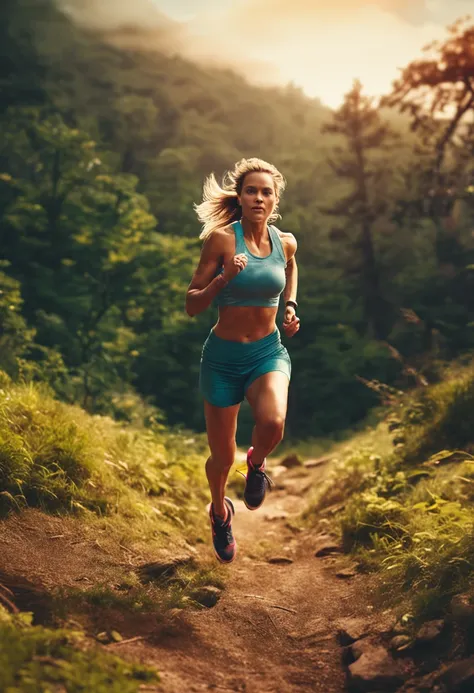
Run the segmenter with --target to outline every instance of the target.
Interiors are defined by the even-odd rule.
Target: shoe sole
[[[217,553],[214,548],[214,553],[217,560],[222,564],[229,564],[233,562],[237,554],[237,542],[235,540],[234,547],[234,553],[231,559],[227,560],[222,559]],[[233,518],[235,515],[235,509],[233,504],[230,498],[226,497],[224,499],[231,508],[232,516]],[[209,515],[212,502],[211,503],[210,503],[205,507]]]
[[[249,506],[246,501],[244,497],[243,499],[244,505],[245,505],[247,509],[251,511],[256,510],[262,506],[264,502],[265,498],[262,501],[258,506]]]
[[[230,560],[223,560],[214,550],[215,556],[220,563],[223,564],[229,564],[233,562],[237,554],[237,544],[235,543],[234,555],[233,556]]]

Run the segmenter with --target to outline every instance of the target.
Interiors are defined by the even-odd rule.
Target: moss
[[[38,626],[30,626],[30,615],[12,616],[0,608],[0,690],[10,693],[48,693],[59,688],[64,689],[71,693],[84,693],[89,690],[98,693],[137,693],[143,681],[153,683],[159,681],[158,673],[154,669],[141,665],[127,662],[95,646],[89,646],[82,633],[65,629],[52,630]]]

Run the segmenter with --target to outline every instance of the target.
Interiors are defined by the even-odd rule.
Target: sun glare
[[[297,32],[288,35],[286,45],[280,43],[277,50],[268,48],[258,56],[271,61],[277,66],[284,81],[292,81],[301,86],[308,95],[319,98],[330,107],[339,107],[345,94],[350,90],[354,78],[359,78],[368,94],[379,96],[388,92],[400,69],[421,54],[422,47],[430,41],[443,35],[443,29],[435,25],[427,25],[423,28],[406,25],[392,15],[373,11],[369,13],[361,13],[358,19],[346,23],[342,22],[316,27],[299,27]]]
[[[190,39],[186,43],[187,54],[196,59],[229,65],[242,72],[251,82],[284,84],[292,82],[301,87],[309,96],[318,98],[331,107],[338,108],[356,77],[360,79],[367,94],[378,96],[389,92],[393,81],[407,64],[421,55],[423,46],[445,35],[445,22],[410,23],[398,15],[370,4],[355,8],[350,12],[337,11],[337,0],[332,11],[328,6],[323,14],[315,12],[309,19],[300,13],[288,14],[285,23],[278,18],[278,12],[265,16],[265,22],[252,21],[253,14],[238,14],[245,3],[228,0],[204,0],[200,10],[187,24]],[[154,0],[163,8],[172,0]],[[188,10],[192,6],[185,2],[182,8]]]

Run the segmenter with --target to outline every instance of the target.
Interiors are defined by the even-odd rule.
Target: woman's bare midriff
[[[276,325],[277,307],[263,307],[223,306],[219,308],[219,319],[213,329],[216,336],[226,340],[242,342],[251,342],[256,341],[274,332]]]

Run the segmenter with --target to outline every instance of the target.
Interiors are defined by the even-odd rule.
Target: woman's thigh
[[[253,381],[246,391],[246,397],[252,409],[254,417],[256,422],[263,421],[285,420],[287,409],[289,379],[287,375],[280,371],[271,371],[259,377]]]

